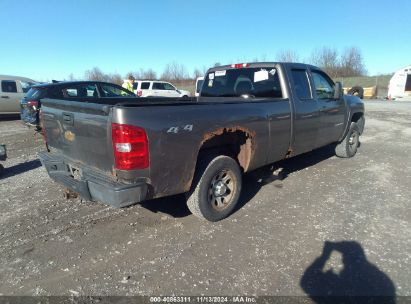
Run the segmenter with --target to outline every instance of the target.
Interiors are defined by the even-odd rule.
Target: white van
[[[411,66],[410,66],[403,68],[396,72],[391,79],[389,83],[388,96],[389,99],[401,98],[409,96],[411,96]]]
[[[170,83],[162,81],[137,80],[136,80],[133,85],[134,92],[137,96],[142,97],[175,97],[173,98],[180,97],[187,98],[191,96],[191,94],[189,91],[178,89]]]
[[[20,100],[23,98],[30,88],[37,83],[33,80],[28,78],[15,76],[0,75],[0,114],[20,114]]]

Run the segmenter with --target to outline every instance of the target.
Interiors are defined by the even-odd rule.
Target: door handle
[[[8,99],[9,99],[9,96],[1,96],[1,98]]]

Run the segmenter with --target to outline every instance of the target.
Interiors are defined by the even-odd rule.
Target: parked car
[[[71,101],[58,98],[44,100],[42,113],[45,137],[53,152],[40,152],[40,158],[50,177],[88,200],[98,201],[118,207],[122,207],[149,199],[182,193],[186,193],[188,209],[198,217],[212,221],[218,221],[228,216],[236,207],[242,187],[242,174],[263,166],[331,144],[335,145],[335,153],[341,157],[351,157],[356,154],[364,127],[364,104],[357,96],[343,95],[341,83],[334,83],[328,75],[315,66],[293,63],[251,63],[216,67],[208,70],[199,98],[162,101],[147,98],[138,103],[125,103],[121,98],[113,98],[111,105],[97,100],[91,103],[77,102],[76,97]]]
[[[200,96],[200,92],[204,81],[204,77],[203,76],[196,78],[196,86],[195,95],[196,97]]]
[[[0,75],[0,114],[20,114],[20,101],[29,90],[36,82],[31,79],[23,77],[3,75]]]
[[[103,82],[89,81],[75,81],[73,82],[63,82],[49,83],[33,86],[27,93],[20,103],[20,112],[22,121],[28,125],[40,129],[39,115],[41,106],[41,100],[47,98],[54,98],[66,100],[81,100],[87,102],[91,102],[97,99],[107,100],[114,97],[123,99],[126,98],[136,98],[135,94],[115,84]]]
[[[168,82],[160,81],[138,80],[134,82],[133,88],[137,96],[142,97],[171,97],[178,98],[180,97],[187,98],[191,96],[191,94],[189,91],[177,89],[175,86]]]

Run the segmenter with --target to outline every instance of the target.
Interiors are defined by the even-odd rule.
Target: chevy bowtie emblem
[[[70,141],[74,141],[75,139],[75,134],[73,132],[69,131],[65,131],[64,136],[66,140]]]

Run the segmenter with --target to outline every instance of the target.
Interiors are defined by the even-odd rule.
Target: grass
[[[355,86],[368,87],[376,86],[379,88],[383,89],[387,89],[392,75],[380,75],[378,76],[367,76],[351,77],[337,78],[333,80],[338,81],[340,81],[343,85],[343,87],[351,87]]]

